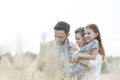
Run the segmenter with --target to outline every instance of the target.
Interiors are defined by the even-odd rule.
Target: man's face
[[[64,31],[65,30],[54,30],[55,39],[57,44],[61,45],[64,44],[64,43],[68,37],[69,35],[69,33],[66,34]]]

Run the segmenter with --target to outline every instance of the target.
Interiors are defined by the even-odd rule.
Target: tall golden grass
[[[13,56],[12,56],[9,54],[2,55],[0,61],[0,80],[56,80],[56,79],[60,72],[59,73],[60,68],[60,66],[59,68],[61,62],[59,61],[63,61],[63,60],[62,56],[60,56],[58,50],[57,50],[58,48],[57,47],[59,46],[46,44],[41,44],[41,48],[40,53],[36,56],[38,57],[33,58],[33,57],[27,54],[22,53],[16,54]],[[64,60],[64,61],[68,61],[66,60]]]
[[[66,59],[59,55],[59,53],[57,49],[58,46],[53,46],[55,45],[50,46],[45,44],[41,44],[41,47],[40,54],[36,55],[38,57],[34,57],[30,55],[22,53],[18,54],[16,54],[13,56],[12,56],[9,54],[7,54],[0,56],[0,80],[56,80],[57,76],[59,76],[59,70],[60,66],[59,68],[61,62],[59,61],[65,61],[67,67],[68,61]],[[117,62],[113,62],[111,69],[108,73],[101,74],[100,76],[100,80],[120,80],[120,65],[119,63],[120,61],[115,61]],[[44,66],[42,65],[43,63],[44,65]]]

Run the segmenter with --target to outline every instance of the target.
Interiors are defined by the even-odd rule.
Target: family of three
[[[61,56],[66,56],[66,54],[68,58],[70,63],[66,66],[63,65],[65,64],[61,64],[60,72],[61,70],[60,76],[58,76],[56,80],[99,80],[99,78],[101,67],[101,63],[105,58],[105,53],[101,38],[100,32],[96,24],[90,24],[85,27],[81,27],[76,30],[75,31],[75,38],[77,45],[70,41],[68,38],[70,34],[70,26],[67,22],[63,21],[59,21],[55,26],[54,28],[54,32],[55,40],[48,42],[51,44],[55,44],[59,45],[59,52],[63,55]],[[37,60],[36,65],[34,63],[34,66],[38,65],[37,66],[33,68],[38,68],[38,66],[40,60]],[[40,64],[39,66],[41,66]]]

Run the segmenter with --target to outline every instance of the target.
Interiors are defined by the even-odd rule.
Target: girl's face
[[[86,28],[85,32],[84,37],[87,43],[91,41],[97,37],[98,35],[98,33],[96,33],[90,28]]]
[[[83,36],[79,33],[75,33],[75,39],[78,46],[80,47],[84,46],[85,42],[85,40]]]

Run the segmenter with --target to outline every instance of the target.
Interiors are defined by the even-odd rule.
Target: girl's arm
[[[92,54],[90,55],[84,55],[78,54],[78,58],[81,59],[91,60],[95,60],[96,58],[96,56],[98,52],[97,48],[95,48],[92,50]]]

